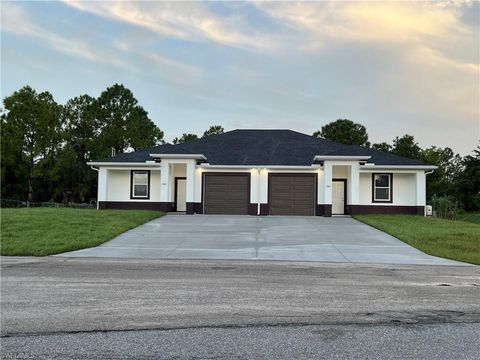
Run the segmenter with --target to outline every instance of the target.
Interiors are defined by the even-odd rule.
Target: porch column
[[[357,205],[359,204],[359,200],[360,178],[359,176],[360,172],[360,166],[357,162],[357,164],[352,164],[350,167],[350,184],[349,188],[350,200],[349,198],[350,203],[347,205]]]
[[[268,170],[265,168],[261,168],[259,174],[258,193],[259,211],[259,215],[268,215],[269,213],[268,202]]]
[[[325,160],[324,165],[324,216],[330,217],[332,214],[332,177],[333,173],[332,164]]]
[[[186,214],[194,214],[194,203],[195,183],[195,170],[196,160],[188,160],[186,167]]]
[[[164,160],[161,164],[161,171],[160,175],[161,179],[160,184],[160,202],[165,204],[166,207],[170,201],[169,190],[170,168],[170,163]]]
[[[417,215],[425,215],[426,197],[426,176],[424,171],[418,171],[416,174],[416,201]]]

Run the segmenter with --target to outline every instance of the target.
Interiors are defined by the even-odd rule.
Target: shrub
[[[461,210],[459,203],[455,198],[449,195],[447,196],[440,196],[434,195],[431,200],[432,205],[434,213],[434,216],[445,219],[452,219],[450,220],[456,219],[458,215]]]

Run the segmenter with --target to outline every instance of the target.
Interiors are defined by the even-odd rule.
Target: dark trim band
[[[366,214],[399,214],[420,215],[424,215],[425,206],[415,206],[393,205],[349,205],[349,210],[351,215]]]
[[[129,201],[99,201],[99,209],[126,209],[149,210],[153,210],[158,211],[169,212],[174,211],[174,202],[159,202]]]

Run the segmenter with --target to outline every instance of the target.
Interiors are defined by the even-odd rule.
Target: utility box
[[[426,208],[426,216],[432,216],[433,214],[433,210],[431,205],[427,205]]]

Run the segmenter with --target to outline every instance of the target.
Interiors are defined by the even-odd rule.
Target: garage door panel
[[[210,174],[206,173],[204,177],[204,212],[207,214],[248,214],[249,195],[250,179],[248,174],[230,174],[226,175],[218,174]]]
[[[269,213],[272,215],[314,215],[315,211],[315,198],[316,180],[314,175],[288,174],[271,174],[269,185]]]

